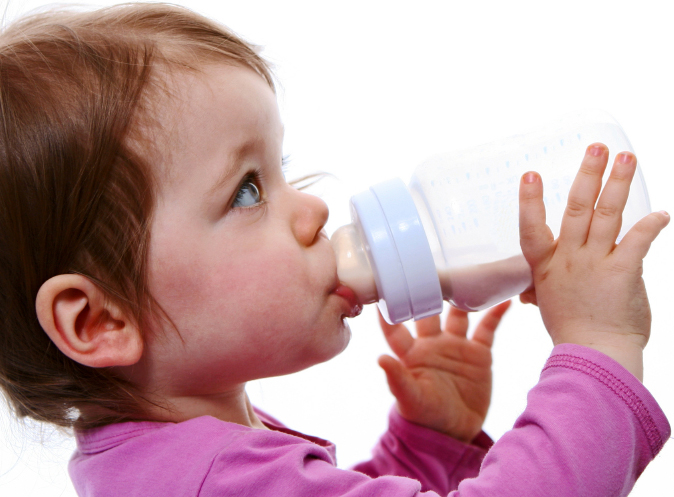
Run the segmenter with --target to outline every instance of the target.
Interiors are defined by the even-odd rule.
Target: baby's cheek
[[[293,320],[299,320],[303,314],[311,312],[321,295],[316,290],[316,278],[309,274],[301,258],[287,252],[284,256],[277,254],[269,254],[253,263],[233,269],[229,276],[236,283],[236,294],[231,297],[239,302],[239,307],[248,313],[255,312],[268,321],[290,320],[293,326],[297,325]],[[223,288],[223,292],[231,293],[231,289],[226,283]]]
[[[148,256],[148,281],[151,294],[162,306],[167,306],[167,311],[174,307],[181,308],[190,303],[193,298],[199,297],[203,290],[205,277],[208,273],[206,265],[208,261],[198,234],[192,233],[186,234],[177,229],[163,229],[161,223],[153,229],[150,250]]]
[[[148,276],[150,291],[154,298],[163,306],[168,306],[168,310],[179,310],[192,303],[194,299],[202,298],[204,290],[208,288],[208,274],[201,265],[196,262],[196,258],[188,259],[156,260],[150,264]]]

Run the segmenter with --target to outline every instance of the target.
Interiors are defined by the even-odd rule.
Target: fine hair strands
[[[111,301],[125,309],[141,330],[158,317],[167,318],[148,292],[146,263],[156,178],[150,163],[157,152],[154,139],[162,131],[156,99],[170,94],[170,75],[198,71],[209,64],[226,63],[254,69],[274,91],[271,69],[253,47],[222,26],[181,7],[163,4],[125,4],[93,11],[48,10],[17,20],[0,31],[0,385],[15,415],[66,427],[84,429],[122,421],[143,419],[147,400],[131,385],[108,368],[90,368],[68,358],[49,339],[37,320],[34,301],[42,283],[58,274],[82,274],[99,286]],[[307,177],[298,180],[307,186]]]

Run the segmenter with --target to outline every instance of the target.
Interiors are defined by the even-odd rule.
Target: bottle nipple
[[[331,237],[330,241],[337,258],[337,271],[339,280],[354,291],[360,303],[367,304],[378,302],[378,297],[374,275],[366,254],[363,242],[354,224],[348,224],[337,229]]]
[[[396,178],[371,187],[367,190],[353,196],[350,201],[352,223],[337,230],[330,239],[337,256],[338,276],[341,282],[353,289],[362,304],[377,302],[383,318],[392,325],[410,319],[420,319],[440,312],[442,308],[442,294],[432,254],[414,202],[407,188],[400,179]]]

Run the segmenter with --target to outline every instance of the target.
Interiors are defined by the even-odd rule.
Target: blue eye
[[[232,204],[232,208],[243,207],[250,207],[256,205],[262,201],[259,189],[255,182],[254,178],[250,177],[244,180],[236,194],[235,198]]]

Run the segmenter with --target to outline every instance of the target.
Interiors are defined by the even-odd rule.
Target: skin
[[[37,295],[36,310],[43,329],[65,355],[89,367],[111,367],[139,387],[149,401],[146,419],[175,422],[206,415],[264,430],[244,391],[247,381],[292,373],[331,359],[347,346],[351,334],[344,318],[352,311],[352,305],[334,292],[338,285],[335,256],[323,228],[329,214],[324,202],[287,184],[281,170],[283,129],[273,91],[250,69],[229,65],[212,65],[197,75],[177,75],[173,100],[166,107],[162,153],[156,164],[157,188],[148,263],[150,291],[170,320],[157,319],[152,328],[141,332],[124,310],[113,305],[100,288],[81,275],[58,275],[44,283]],[[641,263],[651,243],[670,218],[664,213],[653,213],[640,222],[615,246],[622,211],[636,163],[634,157],[616,164],[596,207],[607,156],[606,148],[599,144],[589,149],[573,186],[559,239],[555,241],[546,225],[540,177],[534,173],[525,174],[520,191],[521,247],[533,271],[535,287],[521,296],[524,302],[537,303],[554,344],[569,342],[593,347],[613,357],[640,378],[641,352],[649,336],[650,314],[641,276]],[[402,325],[380,324],[396,358],[383,355],[378,362],[385,372],[398,409],[405,419],[468,442],[482,429],[491,394],[491,349],[495,331],[508,306],[507,302],[489,310],[469,340],[467,313],[452,308],[443,326],[437,316],[418,321],[416,338]]]

